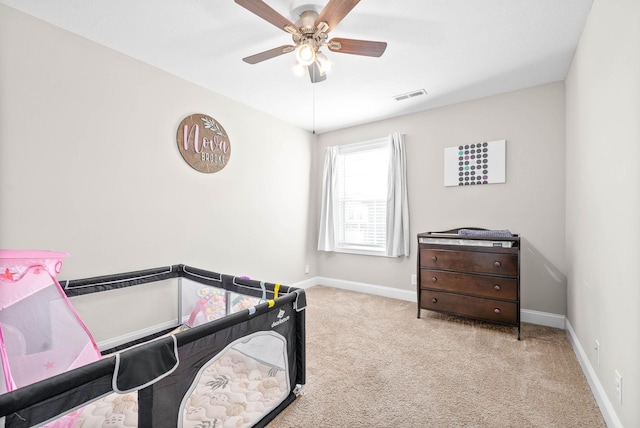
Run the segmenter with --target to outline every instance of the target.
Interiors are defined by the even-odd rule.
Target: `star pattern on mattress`
[[[10,271],[10,269],[8,268],[6,268],[4,273],[1,274],[0,277],[12,281],[14,281],[14,276],[17,274],[14,272]]]
[[[47,361],[44,366],[46,370],[53,369],[55,365],[55,362],[53,362]]]

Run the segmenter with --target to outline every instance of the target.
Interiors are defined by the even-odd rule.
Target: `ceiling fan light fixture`
[[[292,69],[295,75],[300,76],[304,76],[306,73],[306,67],[301,64],[298,62],[297,62],[293,65]]]
[[[302,65],[305,66],[311,65],[316,59],[316,49],[314,45],[309,40],[300,44],[296,49],[295,53],[297,61]]]
[[[333,65],[319,50],[326,47],[331,51],[344,54],[376,57],[380,57],[384,52],[387,46],[386,42],[340,38],[328,39],[328,33],[334,30],[337,24],[350,13],[361,0],[323,0],[324,6],[308,2],[311,0],[290,0],[290,12],[295,22],[293,22],[268,5],[265,0],[234,0],[237,4],[269,23],[291,35],[293,45],[285,45],[243,58],[244,63],[255,64],[294,51],[297,62],[293,69],[305,68],[309,75],[312,83],[317,83],[326,80],[326,74]]]
[[[319,51],[316,54],[316,62],[320,71],[323,75],[330,71],[331,70],[333,66],[333,62],[328,59],[325,54]]]

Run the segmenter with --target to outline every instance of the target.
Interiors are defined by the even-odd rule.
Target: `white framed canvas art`
[[[497,140],[497,141],[474,143],[461,145],[444,149],[444,186],[460,186],[502,183],[506,183],[506,140]]]

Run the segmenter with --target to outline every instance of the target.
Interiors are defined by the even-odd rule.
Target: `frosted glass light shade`
[[[305,43],[300,45],[296,48],[296,53],[295,53],[297,61],[302,65],[305,66],[311,65],[315,60],[316,54],[314,47],[310,44]]]

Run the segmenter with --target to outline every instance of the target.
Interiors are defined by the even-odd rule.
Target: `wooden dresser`
[[[418,281],[417,285],[418,319],[422,308],[429,310],[517,327],[520,341],[520,239],[518,235],[504,236],[508,234],[476,228],[461,228],[442,232],[430,232],[418,234]]]

